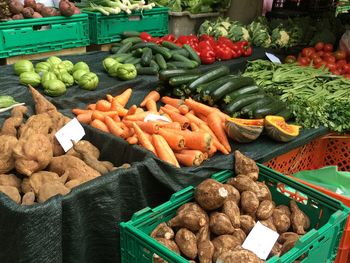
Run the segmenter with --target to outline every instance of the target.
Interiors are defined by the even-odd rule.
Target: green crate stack
[[[150,10],[140,11],[136,11],[129,15],[124,12],[116,15],[111,15],[107,16],[97,12],[83,11],[89,15],[90,39],[91,44],[106,44],[120,41],[122,33],[125,31],[130,31],[147,32],[153,36],[162,36],[168,34],[168,8],[161,7],[157,7]]]
[[[0,23],[0,58],[39,53],[60,50],[68,48],[72,48],[86,46],[89,44],[89,31],[88,16],[85,14],[78,14],[70,17],[65,17],[61,16],[41,18],[31,19],[16,20]]]
[[[337,254],[338,247],[350,209],[346,207],[339,201],[329,197],[310,188],[292,180],[264,166],[259,164],[260,172],[259,177],[259,181],[264,181],[269,188],[271,192],[276,205],[284,204],[289,205],[290,198],[279,191],[278,184],[284,184],[307,196],[308,198],[307,204],[298,204],[300,209],[304,211],[310,218],[311,224],[311,229],[305,235],[300,238],[295,247],[281,257],[274,256],[265,262],[272,263],[282,263],[293,262],[303,255],[307,255],[302,263],[327,262],[333,262]],[[177,263],[187,263],[188,260],[173,252],[150,237],[149,234],[159,223],[168,221],[175,216],[177,208],[188,202],[193,201],[194,187],[190,186],[174,194],[169,201],[153,209],[146,208],[134,214],[131,221],[120,223],[122,263],[149,263],[153,262],[153,255],[156,254],[168,262]],[[233,174],[229,171],[225,171],[212,175],[211,177],[221,182],[226,182]]]

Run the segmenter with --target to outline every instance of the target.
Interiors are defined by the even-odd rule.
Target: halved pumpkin
[[[268,136],[277,141],[283,142],[287,142],[292,140],[298,136],[299,132],[300,126],[287,124],[284,118],[280,116],[274,116],[270,115],[265,117],[265,123],[264,121],[265,130]]]
[[[264,128],[264,119],[248,119],[232,118],[228,118],[225,122],[225,128],[227,133],[229,137],[236,141],[241,143],[245,143],[250,142],[257,139],[260,135],[262,132]]]

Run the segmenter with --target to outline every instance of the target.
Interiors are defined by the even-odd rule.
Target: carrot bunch
[[[225,120],[228,116],[216,108],[208,106],[191,99],[182,100],[165,96],[161,98],[158,92],[152,90],[143,100],[139,106],[133,105],[129,108],[125,108],[132,94],[132,89],[130,88],[119,95],[115,96],[108,94],[105,99],[98,100],[95,104],[91,104],[85,109],[74,108],[72,111],[80,122],[88,124],[98,129],[120,137],[124,139],[130,144],[137,144],[151,151],[161,159],[178,167],[182,164],[185,166],[195,166],[199,165],[218,151],[228,154],[232,151],[226,135],[224,127]],[[157,103],[160,99],[163,104],[158,110]],[[153,118],[144,121],[151,113]]]

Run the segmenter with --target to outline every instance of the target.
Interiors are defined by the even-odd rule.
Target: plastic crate
[[[61,16],[31,19],[15,20],[0,23],[0,58],[40,53],[78,47],[87,46],[89,43],[89,35],[88,16],[85,14],[80,14],[69,17],[65,17]]]
[[[299,148],[293,150],[283,155],[277,157],[271,160],[267,163],[265,165],[286,175],[291,175],[302,170],[310,170],[322,168],[322,167],[332,165],[337,165],[339,170],[350,171],[350,135],[341,135],[329,134]],[[350,262],[350,217],[349,217],[340,243],[337,257],[335,261],[337,263],[346,263]],[[350,207],[350,199],[338,194],[323,188],[298,179],[294,178],[302,183],[334,198],[343,202],[346,206]],[[281,191],[287,193],[302,202],[305,198],[296,192],[292,192],[281,185]]]
[[[147,32],[153,36],[162,36],[168,34],[168,8],[162,7],[157,7],[150,10],[132,12],[134,13],[128,15],[124,12],[116,15],[111,15],[107,16],[97,12],[83,11],[89,15],[90,42],[94,44],[105,44],[121,41],[121,34],[125,31],[130,31]]]
[[[312,229],[306,234],[300,238],[295,247],[281,257],[273,257],[266,262],[292,262],[301,256],[306,254],[306,258],[302,261],[303,263],[330,262],[336,257],[337,250],[347,217],[349,213],[349,209],[340,202],[299,183],[266,167],[259,165],[260,171],[259,180],[264,181],[269,188],[273,196],[273,200],[278,204],[289,204],[290,198],[280,192],[277,184],[285,184],[303,193],[308,196],[308,204],[298,204],[302,210],[310,216]],[[146,208],[134,214],[131,220],[128,222],[120,224],[121,238],[121,251],[123,263],[144,263],[153,262],[152,258],[155,253],[165,260],[172,263],[179,262],[189,262],[184,258],[171,251],[150,237],[149,234],[159,223],[170,220],[176,213],[177,208],[185,203],[193,200],[194,187],[190,186],[174,194],[169,201],[153,209]],[[213,175],[213,178],[221,182],[227,181],[233,174],[228,171],[224,171]]]

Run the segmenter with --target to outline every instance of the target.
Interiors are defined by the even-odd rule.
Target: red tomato
[[[314,58],[313,61],[314,64],[320,64],[323,60],[319,57],[318,56]]]
[[[318,53],[314,53],[310,55],[310,59],[313,60],[316,58],[318,58],[320,57],[316,54]]]
[[[328,63],[327,63],[326,67],[330,70],[328,71],[332,71],[331,72],[335,70],[337,69],[335,68],[337,68],[335,63],[334,62],[330,62]]]
[[[336,61],[335,57],[333,56],[326,56],[328,57],[324,57],[324,60],[328,63],[335,63]]]
[[[344,74],[343,76],[348,79],[350,79],[350,74]]]
[[[345,51],[339,50],[335,52],[334,51],[334,55],[337,60],[345,60],[347,55]]]
[[[309,47],[307,48],[303,48],[302,52],[302,56],[306,57],[310,57],[311,55],[315,53],[315,49],[313,47]]]
[[[344,59],[340,59],[342,60],[338,60],[337,63],[338,66],[343,66],[347,64],[346,60]]]
[[[346,64],[342,66],[343,75],[344,74],[350,74],[350,64]]]
[[[317,44],[316,42],[315,49],[318,51],[322,51],[324,47],[324,43],[322,42],[318,42]]]
[[[341,75],[341,72],[337,69],[335,70],[333,70],[332,73],[336,75]]]
[[[288,55],[285,59],[284,62],[287,63],[295,63],[296,61],[296,57],[292,55]]]
[[[320,57],[322,57],[324,55],[324,51],[320,50],[322,51],[317,51],[316,54]]]
[[[309,63],[308,58],[304,57],[299,57],[297,61],[298,61],[299,65],[303,66],[307,66]]]
[[[326,45],[325,43],[323,50],[327,52],[332,52],[333,50],[333,44],[329,43],[327,43]]]

